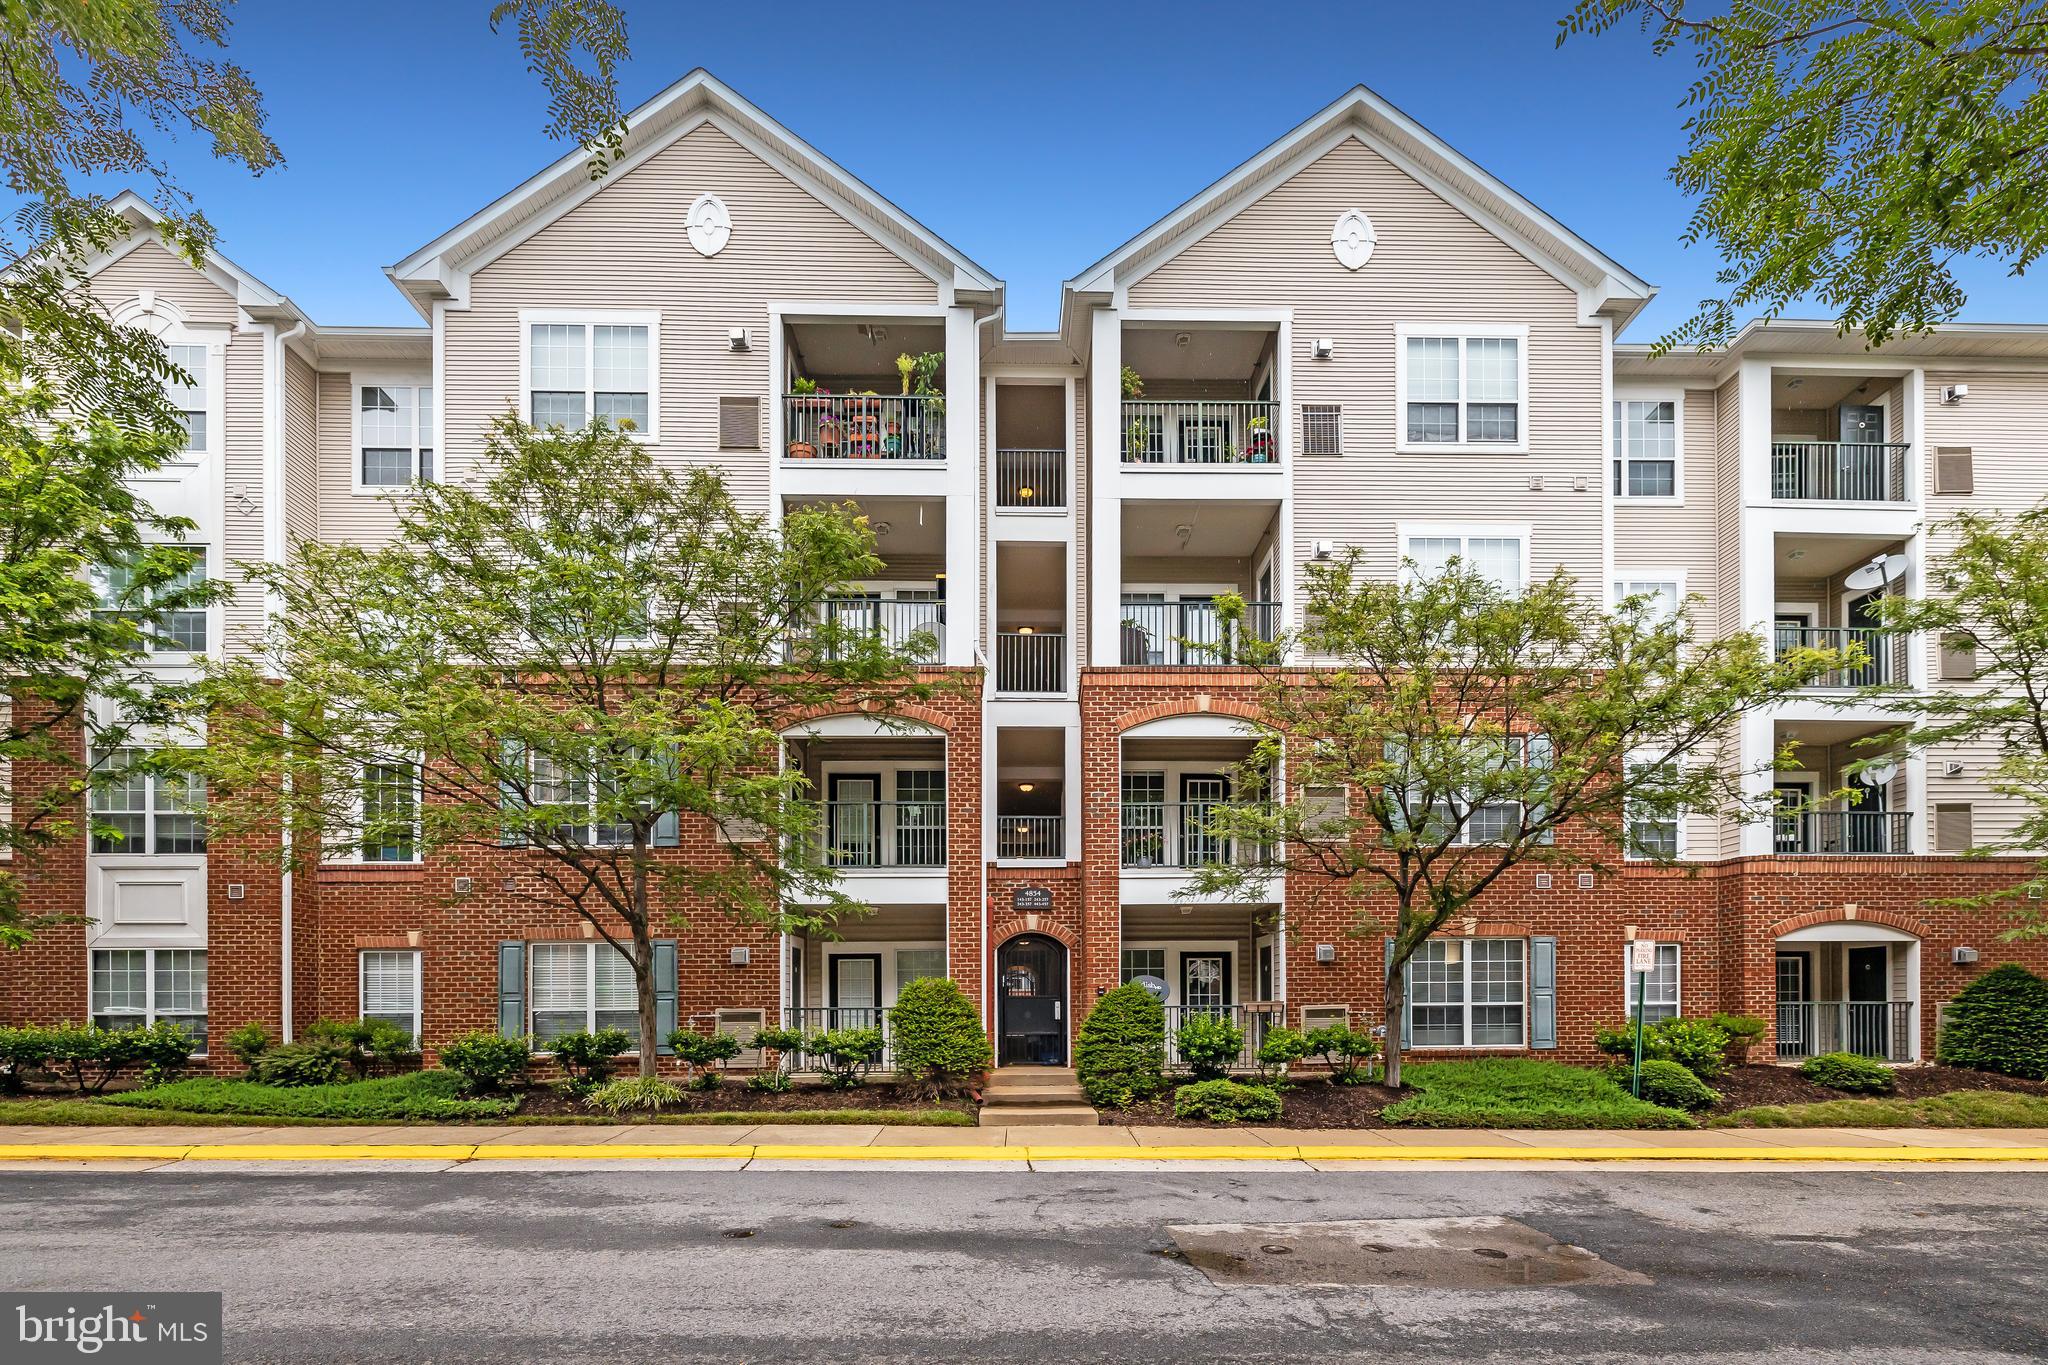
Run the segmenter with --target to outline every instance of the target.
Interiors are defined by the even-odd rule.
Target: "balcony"
[[[1033,861],[1062,861],[1065,857],[1065,824],[1062,815],[1013,815],[997,817],[997,859],[1002,860]]]
[[[1064,862],[1068,856],[1066,810],[1066,730],[1045,726],[1001,726],[995,734],[996,782],[994,797],[995,857],[1002,862]]]
[[[1906,1062],[1914,1056],[1914,1000],[1847,1001],[1778,1001],[1775,1010],[1776,1057],[1789,1060],[1809,1058],[1833,1052],[1848,1052],[1882,1061]]]
[[[1775,655],[1781,660],[1794,649],[1830,650],[1846,654],[1853,649],[1861,652],[1866,662],[1856,666],[1830,670],[1808,685],[1819,690],[1848,690],[1884,684],[1903,679],[1905,637],[1874,627],[1838,627],[1816,628],[1781,625],[1775,628]]]
[[[1212,863],[1255,866],[1271,862],[1268,848],[1210,832],[1211,818],[1221,800],[1155,801],[1125,801],[1121,805],[1120,831],[1121,865],[1126,868],[1189,869]]]
[[[1066,472],[1067,454],[1063,448],[999,448],[996,452],[996,506],[1001,512],[1063,511],[1068,505]]]
[[[1151,401],[1139,399],[1122,402],[1122,462],[1127,465],[1257,466],[1270,468],[1279,464],[1279,404],[1270,401],[1236,400]]]
[[[1063,633],[1040,633],[1027,627],[1017,631],[998,633],[997,639],[995,691],[1009,696],[1058,695],[1065,692],[1064,667],[1067,639]]]
[[[1772,441],[1771,496],[1776,499],[1867,502],[1904,502],[1908,500],[1906,475],[1910,444],[1891,442]]]
[[[1246,646],[1254,641],[1270,644],[1276,637],[1281,618],[1278,603],[1247,601],[1243,618],[1233,624],[1223,621],[1212,598],[1184,598],[1165,602],[1148,595],[1125,595],[1122,604],[1119,662],[1125,665],[1192,667],[1227,665],[1243,661],[1250,652]]]
[[[822,863],[835,869],[942,868],[946,865],[946,802],[939,800],[878,801],[830,800],[820,803],[820,821],[814,836]]]
[[[820,604],[818,618],[838,645],[849,648],[863,637],[871,638],[894,650],[904,652],[913,663],[935,665],[941,661],[945,628],[945,604],[934,599],[906,599],[861,595],[829,598]]]
[[[945,411],[943,398],[911,395],[830,395],[822,393],[803,395],[791,394],[784,398],[785,457],[793,460],[906,461],[937,461],[945,459]]]
[[[1774,852],[1789,855],[1874,855],[1911,853],[1912,812],[1891,810],[1820,810],[1774,817]]]
[[[1774,499],[1830,502],[1903,503],[1909,501],[1912,446],[1898,438],[1910,430],[1910,397],[1904,377],[1835,370],[1801,371],[1775,367],[1770,374],[1770,496]]]

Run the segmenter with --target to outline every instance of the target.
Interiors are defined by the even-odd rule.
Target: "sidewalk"
[[[2048,1129],[1716,1129],[1679,1131],[1198,1129],[1108,1126],[1097,1128],[941,1128],[936,1127],[708,1125],[79,1128],[0,1126],[0,1174],[25,1169],[279,1169],[279,1163],[493,1169],[607,1167],[625,1163],[710,1169],[795,1169],[855,1165],[868,1169],[1176,1169],[1181,1167],[1322,1170],[1441,1166],[1653,1165],[1661,1169],[1942,1162],[1993,1168],[2048,1166]]]

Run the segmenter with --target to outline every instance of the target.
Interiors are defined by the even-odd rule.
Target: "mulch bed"
[[[872,1082],[848,1090],[835,1090],[819,1086],[802,1085],[783,1093],[749,1091],[741,1084],[727,1084],[714,1091],[687,1091],[685,1104],[667,1109],[663,1113],[741,1112],[765,1114],[835,1110],[924,1110],[950,1107],[972,1114],[976,1108],[969,1102],[950,1102],[936,1105],[916,1094],[913,1089],[891,1083]],[[553,1088],[537,1086],[525,1093],[519,1112],[520,1117],[563,1115],[588,1118],[599,1112]]]
[[[1381,1120],[1381,1110],[1411,1092],[1395,1091],[1379,1084],[1337,1085],[1319,1078],[1304,1078],[1283,1091],[1283,1116],[1268,1125],[1229,1125],[1175,1117],[1172,1093],[1120,1110],[1102,1110],[1101,1124],[1196,1128],[1248,1126],[1330,1129],[1377,1129],[1395,1126]]]

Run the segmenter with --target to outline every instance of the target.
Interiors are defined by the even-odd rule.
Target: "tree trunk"
[[[1389,972],[1390,979],[1385,983],[1384,1026],[1384,1084],[1390,1088],[1399,1088],[1401,1084],[1401,1029],[1404,1000],[1400,982],[1400,971]]]
[[[644,1079],[656,1076],[657,1049],[661,1040],[657,1037],[656,988],[648,902],[647,849],[637,831],[634,853],[632,897],[634,910],[631,925],[634,947],[634,965],[639,1022],[638,1075]]]

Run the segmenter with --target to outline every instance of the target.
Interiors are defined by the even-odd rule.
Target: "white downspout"
[[[276,336],[272,369],[273,419],[266,456],[265,561],[281,564],[285,556],[285,509],[286,345],[304,334],[308,325],[303,318],[289,330]],[[280,1021],[282,1041],[291,1042],[294,1036],[293,905],[292,837],[288,827],[280,832],[284,858],[280,879]],[[277,603],[274,592],[266,595],[264,620],[267,628]]]

